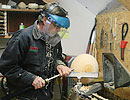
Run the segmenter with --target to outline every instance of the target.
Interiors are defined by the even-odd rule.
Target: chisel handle
[[[124,48],[121,48],[121,59],[124,60]]]

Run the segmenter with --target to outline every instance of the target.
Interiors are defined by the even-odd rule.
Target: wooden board
[[[130,11],[130,0],[117,0],[122,4]]]
[[[96,31],[97,29],[96,35],[97,35],[96,39],[97,51],[97,58],[99,65],[100,73],[103,73],[103,66],[102,53],[113,53],[120,61],[126,68],[130,73],[130,29],[129,27],[128,33],[125,39],[125,41],[128,41],[128,45],[127,43],[124,53],[124,60],[125,61],[121,60],[121,53],[120,44],[122,37],[121,39],[122,35],[121,37],[122,24],[125,22],[127,22],[130,27],[130,12],[128,11],[123,11],[125,12],[120,12],[108,13],[97,15],[97,24]],[[120,88],[113,90],[115,91],[110,91],[122,98],[126,99],[130,99],[130,94],[129,96],[130,90],[130,88],[126,87],[128,88]],[[101,31],[103,28],[104,32],[102,41],[103,42],[101,47],[100,44],[101,46]],[[112,25],[112,36],[111,34],[111,30],[110,32],[111,27]],[[106,41],[105,37],[107,37],[108,35],[107,42]],[[110,51],[110,44],[112,44],[111,49]]]

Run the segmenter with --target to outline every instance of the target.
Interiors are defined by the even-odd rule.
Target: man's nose
[[[58,32],[62,29],[58,27],[56,29],[57,33]]]

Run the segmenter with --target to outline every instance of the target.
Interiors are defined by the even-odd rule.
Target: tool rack
[[[118,12],[110,12],[102,14],[97,15],[96,17],[97,21],[96,32],[96,39],[97,55],[97,59],[99,66],[99,71],[100,69],[99,75],[99,79],[102,78],[103,70],[103,54],[106,53],[110,53],[114,54],[115,57],[124,65],[128,72],[130,72],[130,27],[129,29],[130,23],[130,11],[120,11]],[[130,88],[128,87],[123,87],[113,90],[109,90],[109,93],[113,94],[113,96],[111,96],[111,98],[113,97],[114,99],[114,94],[115,95],[122,99],[130,99],[130,94],[129,96]],[[128,32],[124,40],[128,42],[126,46],[125,45],[124,54],[124,61],[121,57],[121,50],[122,32],[122,27],[124,23],[127,23],[128,25]],[[126,32],[127,27],[125,25],[124,29]],[[103,95],[103,92],[102,93]]]

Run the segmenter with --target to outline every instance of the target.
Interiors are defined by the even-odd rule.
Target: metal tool
[[[75,78],[73,77],[82,78],[98,78],[98,72],[72,72],[66,77],[70,77]]]
[[[77,84],[81,87],[82,86],[81,79],[82,78],[98,78],[98,72],[72,72],[66,77],[73,78],[77,78],[78,80]]]
[[[116,39],[117,41],[116,36],[117,38],[116,34],[117,36],[116,32],[116,28],[117,24],[116,26],[117,22],[117,18],[115,18],[115,27],[113,28],[115,28],[113,33],[114,41],[114,51],[116,48]]]
[[[122,34],[121,32],[122,36],[121,47],[120,45],[121,49],[121,59],[124,60],[124,51],[125,47],[128,42],[129,41],[124,41],[126,36],[128,32],[129,26],[128,28],[128,23],[124,23],[122,26]],[[126,31],[124,33],[124,27],[126,27]]]
[[[77,78],[78,80],[77,84],[79,88],[82,86],[81,78],[98,78],[98,72],[72,72],[66,77],[73,78]],[[73,68],[72,70],[74,70]]]
[[[110,29],[110,36],[111,34],[110,39],[110,50],[112,50],[112,40],[113,34],[112,27],[113,21],[113,17],[111,16]]]
[[[34,88],[32,85],[20,91],[17,91],[13,93],[8,94],[0,98],[0,100],[9,100],[14,97],[22,93],[31,89],[35,89]],[[45,83],[48,83],[52,80],[60,76],[60,74],[59,74],[57,75],[56,75],[50,78],[45,79]]]
[[[60,76],[60,74],[59,74],[57,75],[56,75],[50,78],[45,79],[45,82],[49,83],[50,81]]]
[[[103,87],[106,87],[112,90],[117,89],[115,88],[126,87],[130,87],[130,79],[129,81],[130,77],[130,73],[126,67],[127,66],[124,66],[116,56],[112,53],[103,53],[103,72],[104,84],[105,86]]]
[[[103,41],[104,29],[102,27],[101,31],[100,42],[100,48],[104,47],[103,46]]]
[[[90,98],[87,96],[89,96],[98,91],[102,89],[100,88],[102,88],[100,83],[96,83],[93,85],[92,85],[88,88],[84,90],[81,89],[82,85],[81,81],[79,80],[82,78],[98,78],[98,72],[72,72],[66,77],[73,78],[77,77],[78,78],[78,82],[77,83],[74,87],[74,91],[80,96],[86,98]]]
[[[108,35],[106,31],[105,36],[105,45],[104,50],[108,49],[107,48],[107,47]]]
[[[124,23],[122,26],[122,40],[124,40],[128,32],[128,23]],[[126,30],[124,34],[124,28],[126,25]]]

